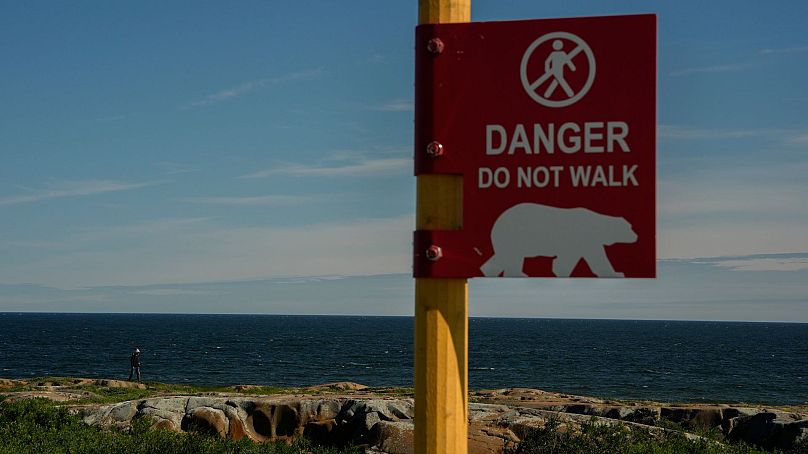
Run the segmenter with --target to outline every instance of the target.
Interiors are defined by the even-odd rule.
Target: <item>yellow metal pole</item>
[[[420,454],[467,454],[468,396],[468,312],[466,279],[416,278],[415,286],[415,453]],[[447,230],[462,228],[462,175],[422,175],[417,177],[416,228],[420,230],[442,229]],[[470,0],[419,0],[419,23],[470,22]]]

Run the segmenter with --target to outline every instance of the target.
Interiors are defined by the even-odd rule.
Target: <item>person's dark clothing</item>
[[[131,355],[130,360],[130,364],[131,368],[130,370],[129,381],[131,381],[133,375],[136,375],[138,383],[141,379],[140,364],[140,354],[136,352]]]

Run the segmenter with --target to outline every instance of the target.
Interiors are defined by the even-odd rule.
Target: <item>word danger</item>
[[[518,152],[528,155],[534,155],[543,153],[554,154],[557,149],[566,154],[582,153],[611,153],[615,151],[629,152],[630,148],[626,139],[629,133],[629,125],[625,122],[617,121],[607,122],[585,122],[581,124],[573,122],[564,122],[557,127],[553,122],[545,125],[539,124],[533,124],[530,133],[524,124],[516,124],[510,131],[504,126],[496,124],[486,124],[486,155],[513,155]]]
[[[554,166],[518,167],[513,175],[510,169],[506,167],[490,168],[484,167],[478,168],[478,188],[482,189],[495,188],[503,189],[509,187],[513,183],[519,188],[531,188],[560,187],[563,181],[568,182],[571,187],[612,187],[639,186],[635,174],[639,165],[581,165],[579,166]]]

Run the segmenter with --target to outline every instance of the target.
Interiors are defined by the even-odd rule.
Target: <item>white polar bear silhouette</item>
[[[494,254],[480,269],[485,276],[496,277],[502,273],[503,277],[528,276],[522,271],[524,258],[533,257],[554,257],[552,269],[556,277],[568,277],[582,257],[596,275],[602,277],[623,277],[623,273],[615,271],[605,252],[604,246],[619,243],[633,243],[638,239],[630,223],[621,217],[604,215],[585,208],[561,208],[532,203],[520,203],[504,211],[495,222],[491,232],[491,238]]]

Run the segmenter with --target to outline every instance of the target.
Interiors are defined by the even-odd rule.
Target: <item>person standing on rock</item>
[[[140,360],[140,350],[136,347],[134,351],[130,357],[130,366],[131,366],[129,378],[128,380],[131,381],[134,373],[136,375],[138,383],[141,381]]]

